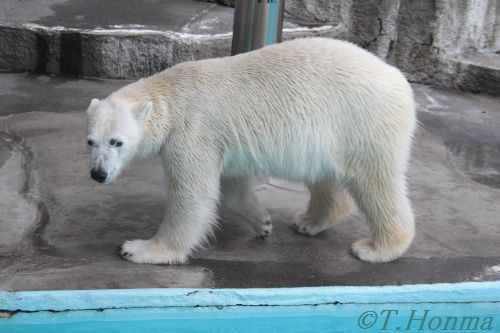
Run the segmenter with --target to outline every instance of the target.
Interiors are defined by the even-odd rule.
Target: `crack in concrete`
[[[108,310],[126,310],[149,309],[187,308],[215,308],[222,311],[224,308],[245,307],[295,307],[310,306],[312,307],[334,305],[332,306],[353,305],[409,305],[438,304],[500,304],[500,301],[492,300],[485,300],[483,301],[432,301],[414,302],[410,301],[380,302],[343,302],[337,301],[317,303],[289,304],[232,304],[222,305],[218,304],[202,305],[190,305],[168,306],[155,306],[123,307],[88,308],[80,309],[71,309],[55,310],[51,309],[41,310],[24,310],[20,309],[12,310],[4,310],[0,309],[0,318],[4,318],[9,319],[20,313],[26,314],[41,313],[51,313],[55,314],[62,313],[84,311],[89,311],[102,312]]]
[[[378,32],[376,36],[370,40],[363,40],[363,42],[361,46],[364,48],[369,48],[373,43],[377,42],[379,37],[384,36],[387,34],[383,33],[383,21],[380,17],[376,17],[379,27]]]

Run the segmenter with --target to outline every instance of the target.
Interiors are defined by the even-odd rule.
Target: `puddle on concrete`
[[[498,102],[492,97],[481,95],[466,94],[445,90],[440,90],[440,94],[426,86],[414,85],[418,103],[418,116],[421,126],[441,138],[449,153],[449,158],[454,168],[463,173],[476,182],[494,189],[500,189],[500,109],[498,109]]]

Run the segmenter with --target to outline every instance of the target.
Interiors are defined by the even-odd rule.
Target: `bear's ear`
[[[135,118],[136,116],[137,121],[142,122],[147,119],[152,109],[153,105],[151,101],[147,101],[145,102],[140,104],[137,109],[135,113]]]
[[[91,101],[91,102],[87,110],[87,112],[89,112],[94,109],[95,109],[95,108],[100,102],[100,100],[96,98],[93,98]]]

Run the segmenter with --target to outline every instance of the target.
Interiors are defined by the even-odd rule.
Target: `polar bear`
[[[218,203],[248,220],[260,236],[268,236],[272,229],[270,216],[259,204],[252,190],[250,177],[266,176],[304,182],[312,193],[307,210],[292,221],[296,231],[309,235],[315,235],[331,226],[351,211],[355,202],[369,224],[371,237],[356,241],[352,246],[352,253],[360,259],[371,262],[386,262],[396,259],[406,251],[414,238],[414,219],[406,187],[406,172],[416,120],[412,89],[400,71],[353,44],[333,39],[309,38],[285,42],[236,56],[182,63],[124,87],[102,100],[93,99],[88,109],[88,145],[90,153],[91,178],[102,183],[111,183],[132,160],[160,154],[164,168],[166,203],[164,219],[157,232],[151,239],[126,241],[119,247],[123,259],[138,263],[166,264],[185,263],[193,250],[205,243],[215,222]]]

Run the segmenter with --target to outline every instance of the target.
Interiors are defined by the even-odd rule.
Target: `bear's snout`
[[[91,171],[91,178],[100,183],[104,183],[107,177],[107,173],[104,169],[100,168],[92,168]]]

